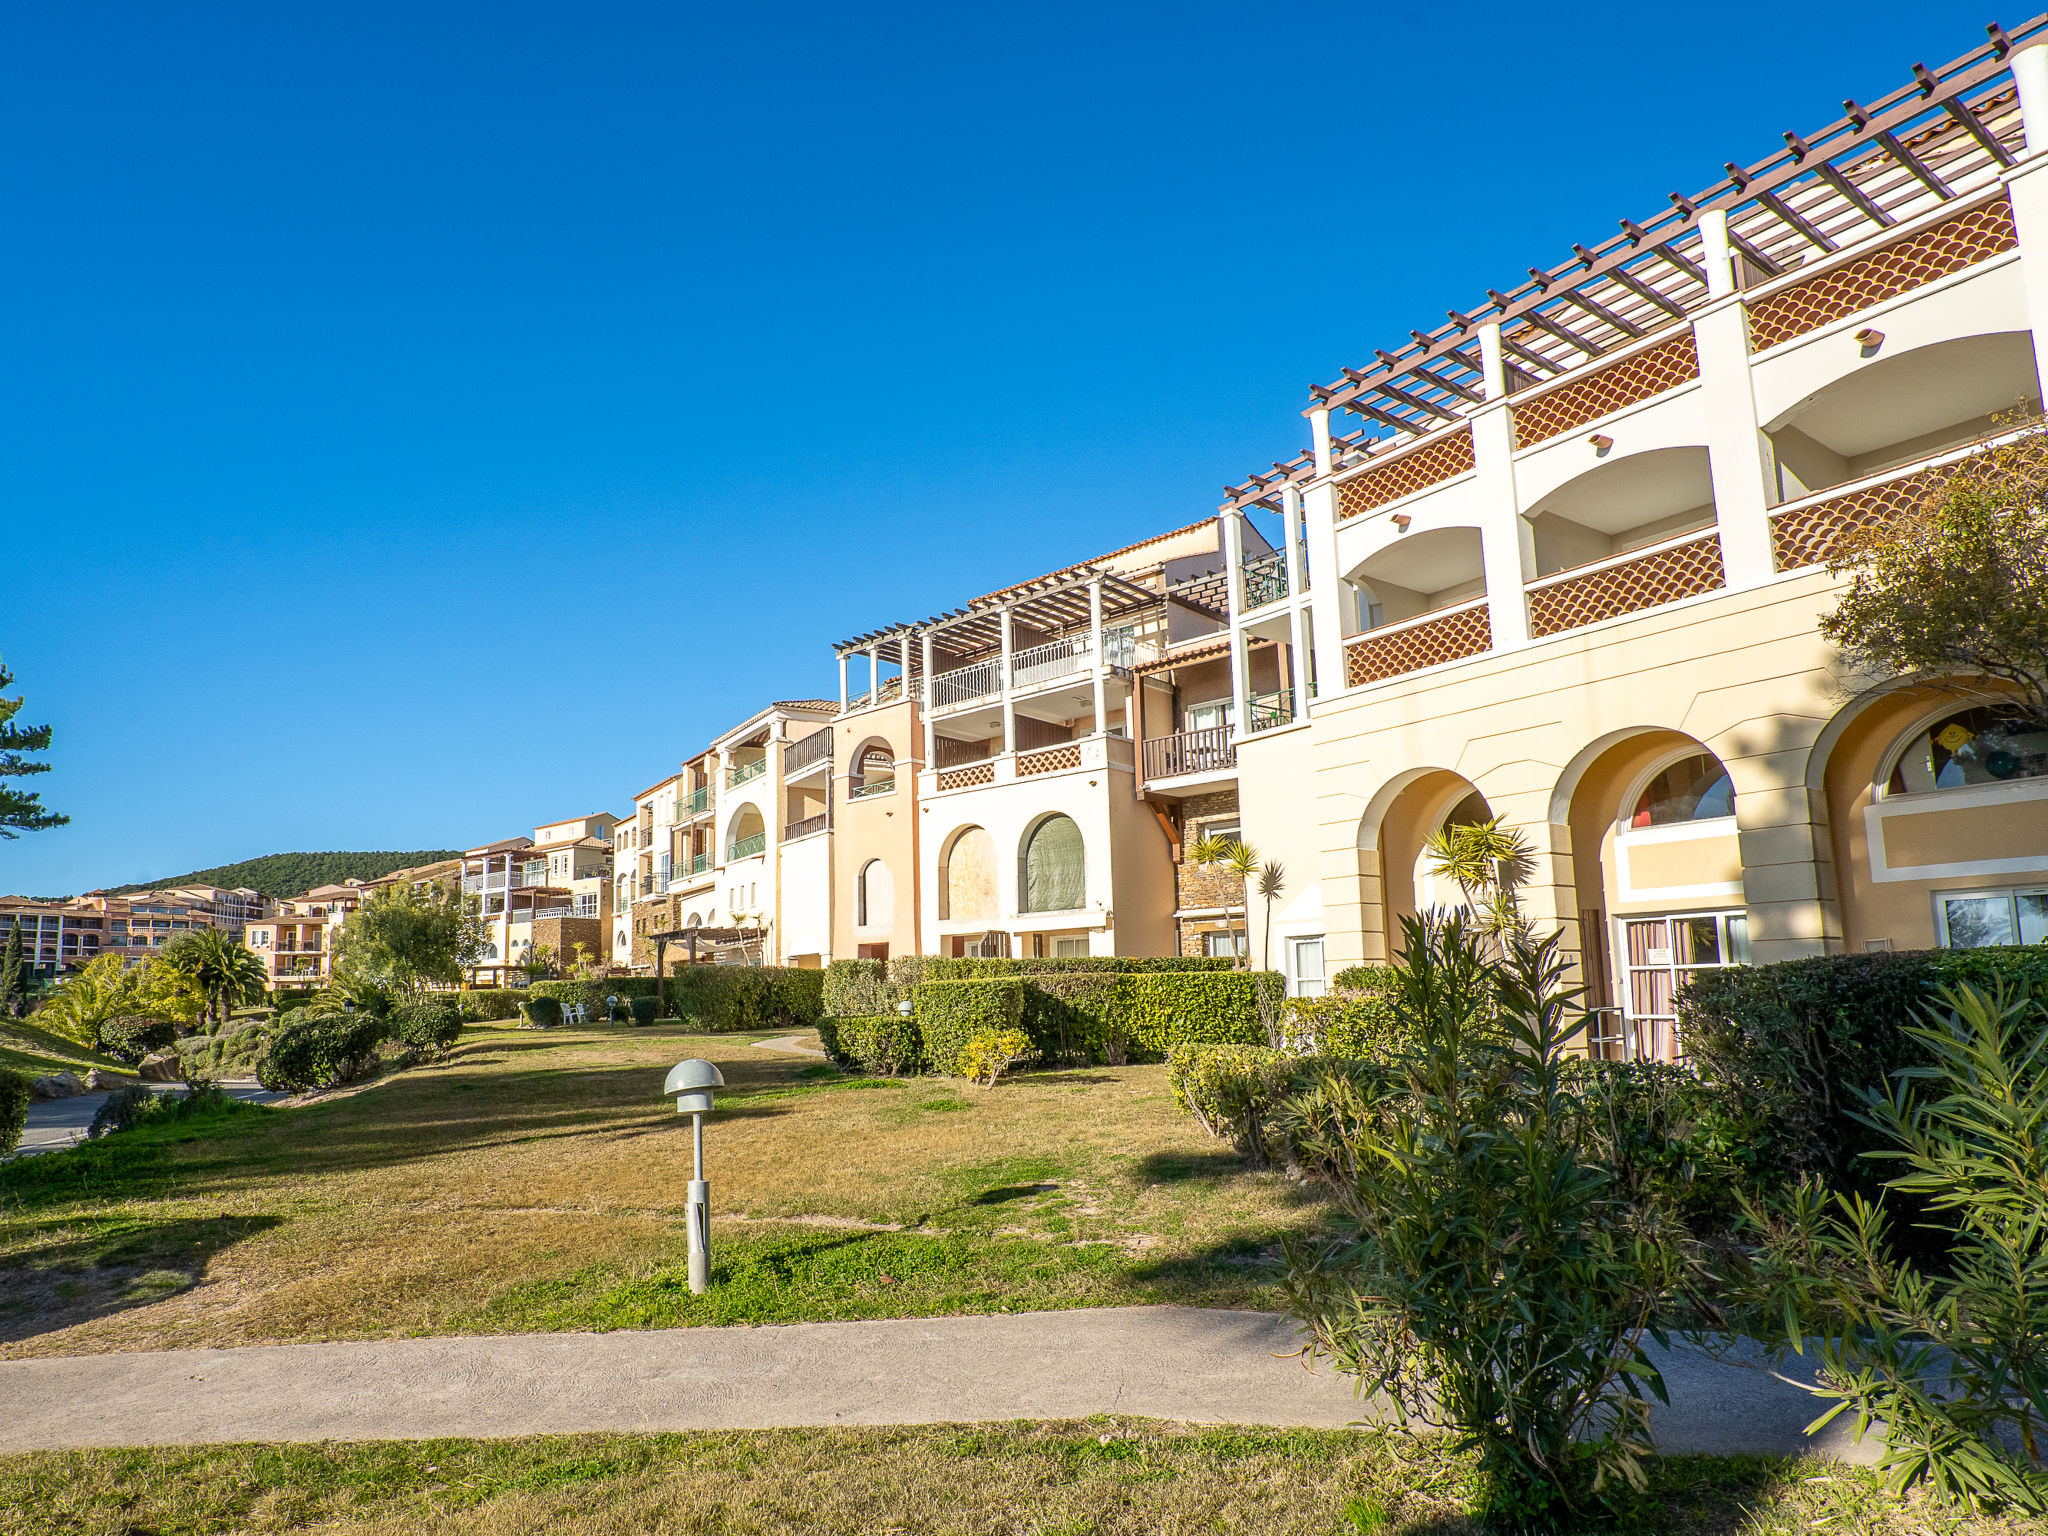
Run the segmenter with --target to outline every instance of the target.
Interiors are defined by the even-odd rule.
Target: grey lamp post
[[[700,1059],[689,1059],[676,1064],[665,1081],[664,1092],[676,1094],[677,1111],[692,1115],[695,1175],[688,1185],[687,1210],[688,1234],[688,1276],[691,1293],[700,1295],[707,1289],[709,1264],[708,1221],[708,1183],[704,1177],[703,1128],[704,1116],[714,1108],[712,1089],[724,1086],[722,1074],[713,1063]]]

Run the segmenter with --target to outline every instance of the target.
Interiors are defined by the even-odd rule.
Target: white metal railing
[[[1014,654],[1012,661],[1013,687],[1026,688],[1073,675],[1086,667],[1093,652],[1092,635],[1084,633],[1030,648]]]
[[[1128,669],[1137,664],[1139,648],[1135,626],[1123,626],[1103,630],[1103,661],[1110,666]]]
[[[495,872],[484,877],[483,888],[488,890],[499,891],[507,888],[508,876],[505,872]]]
[[[1000,660],[993,658],[933,676],[932,685],[932,707],[936,710],[955,708],[998,694],[1002,687]]]

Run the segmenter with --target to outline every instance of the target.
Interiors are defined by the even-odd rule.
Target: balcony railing
[[[651,873],[640,876],[638,889],[641,896],[654,894],[655,876]]]
[[[869,779],[850,786],[848,792],[849,799],[861,799],[894,793],[896,785],[894,777]]]
[[[1485,598],[1470,603],[1375,629],[1348,640],[1345,651],[1346,684],[1354,687],[1485,652],[1491,649],[1490,608]]]
[[[787,823],[785,827],[784,836],[785,840],[792,840],[827,830],[829,823],[829,814],[821,813],[816,815]]]
[[[1710,529],[1544,578],[1527,586],[1532,634],[1539,638],[1722,588],[1726,580],[1718,534]]]
[[[679,795],[676,804],[676,814],[678,821],[707,812],[710,808],[711,790],[710,785],[703,785],[687,795]]]
[[[932,683],[932,709],[939,710],[958,708],[1000,693],[1002,686],[1000,660],[992,658],[934,676]]]
[[[767,765],[766,757],[734,766],[728,770],[726,778],[726,788],[733,788],[748,782],[766,772]]]
[[[792,774],[820,763],[832,761],[832,733],[829,729],[820,731],[786,746],[784,750],[784,775]]]
[[[765,831],[729,843],[726,852],[727,862],[735,862],[765,853],[766,840]]]
[[[1256,609],[1288,596],[1288,583],[1284,551],[1276,551],[1245,562],[1243,566],[1244,598],[1247,610]]]
[[[1145,778],[1149,780],[1171,778],[1200,773],[1233,770],[1236,764],[1229,728],[1219,726],[1181,732],[1148,739],[1143,744]]]
[[[1085,633],[1037,646],[1015,653],[1012,659],[1013,687],[1030,688],[1073,675],[1087,668],[1092,652],[1092,636]]]
[[[1248,730],[1256,733],[1292,723],[1294,718],[1294,689],[1288,688],[1254,696],[1248,700]]]
[[[1103,661],[1110,667],[1128,669],[1138,662],[1138,643],[1136,627],[1131,625],[1103,630]]]

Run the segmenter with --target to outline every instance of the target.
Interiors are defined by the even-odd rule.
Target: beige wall
[[[1282,893],[1272,905],[1272,938],[1268,943],[1266,907],[1254,890],[1248,922],[1250,962],[1277,969],[1285,967],[1285,938],[1324,933],[1327,921],[1316,815],[1318,801],[1308,790],[1313,781],[1313,736],[1309,729],[1289,728],[1241,739],[1237,751],[1241,833],[1266,861],[1279,861],[1286,877]]]
[[[834,723],[832,899],[832,953],[835,958],[856,958],[861,945],[887,943],[890,955],[919,953],[919,843],[921,832],[916,776],[922,755],[921,731],[914,702],[901,700],[842,717]],[[890,795],[856,801],[847,797],[847,777],[856,750],[876,739],[888,745],[896,761],[896,791]],[[886,923],[856,929],[856,883],[869,860],[883,859],[893,879],[894,901]]]

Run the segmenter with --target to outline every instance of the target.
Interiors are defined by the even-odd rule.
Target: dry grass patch
[[[1220,1532],[1305,1536],[1366,1532],[1478,1536],[1466,1516],[1474,1467],[1440,1441],[1383,1429],[1341,1432],[1198,1428],[1128,1418],[1052,1423],[269,1447],[247,1446],[57,1453],[0,1458],[0,1536],[61,1531],[93,1536],[318,1530],[343,1536],[503,1536],[544,1530],[567,1536],[769,1536],[773,1533],[987,1533],[991,1536],[1202,1536]],[[1884,1496],[1871,1474],[1822,1460],[1676,1458],[1653,1466],[1651,1491],[1621,1528],[1681,1536],[1769,1536],[1817,1530],[1907,1536],[1938,1529],[1960,1536],[2018,1536],[2018,1527],[1986,1519],[1948,1523]]]
[[[446,1332],[895,1315],[1173,1300],[1232,1306],[1270,1299],[1258,1257],[1317,1213],[1314,1202],[1281,1175],[1251,1171],[1174,1110],[1160,1066],[1026,1074],[990,1091],[944,1080],[864,1081],[733,1038],[623,1027],[552,1031],[470,1030],[448,1064],[410,1071],[368,1093],[286,1110],[247,1108],[0,1168],[0,1353],[26,1355]],[[708,1136],[722,1295],[693,1305],[678,1284],[689,1138],[659,1087],[667,1066],[686,1054],[718,1061],[730,1084]]]

